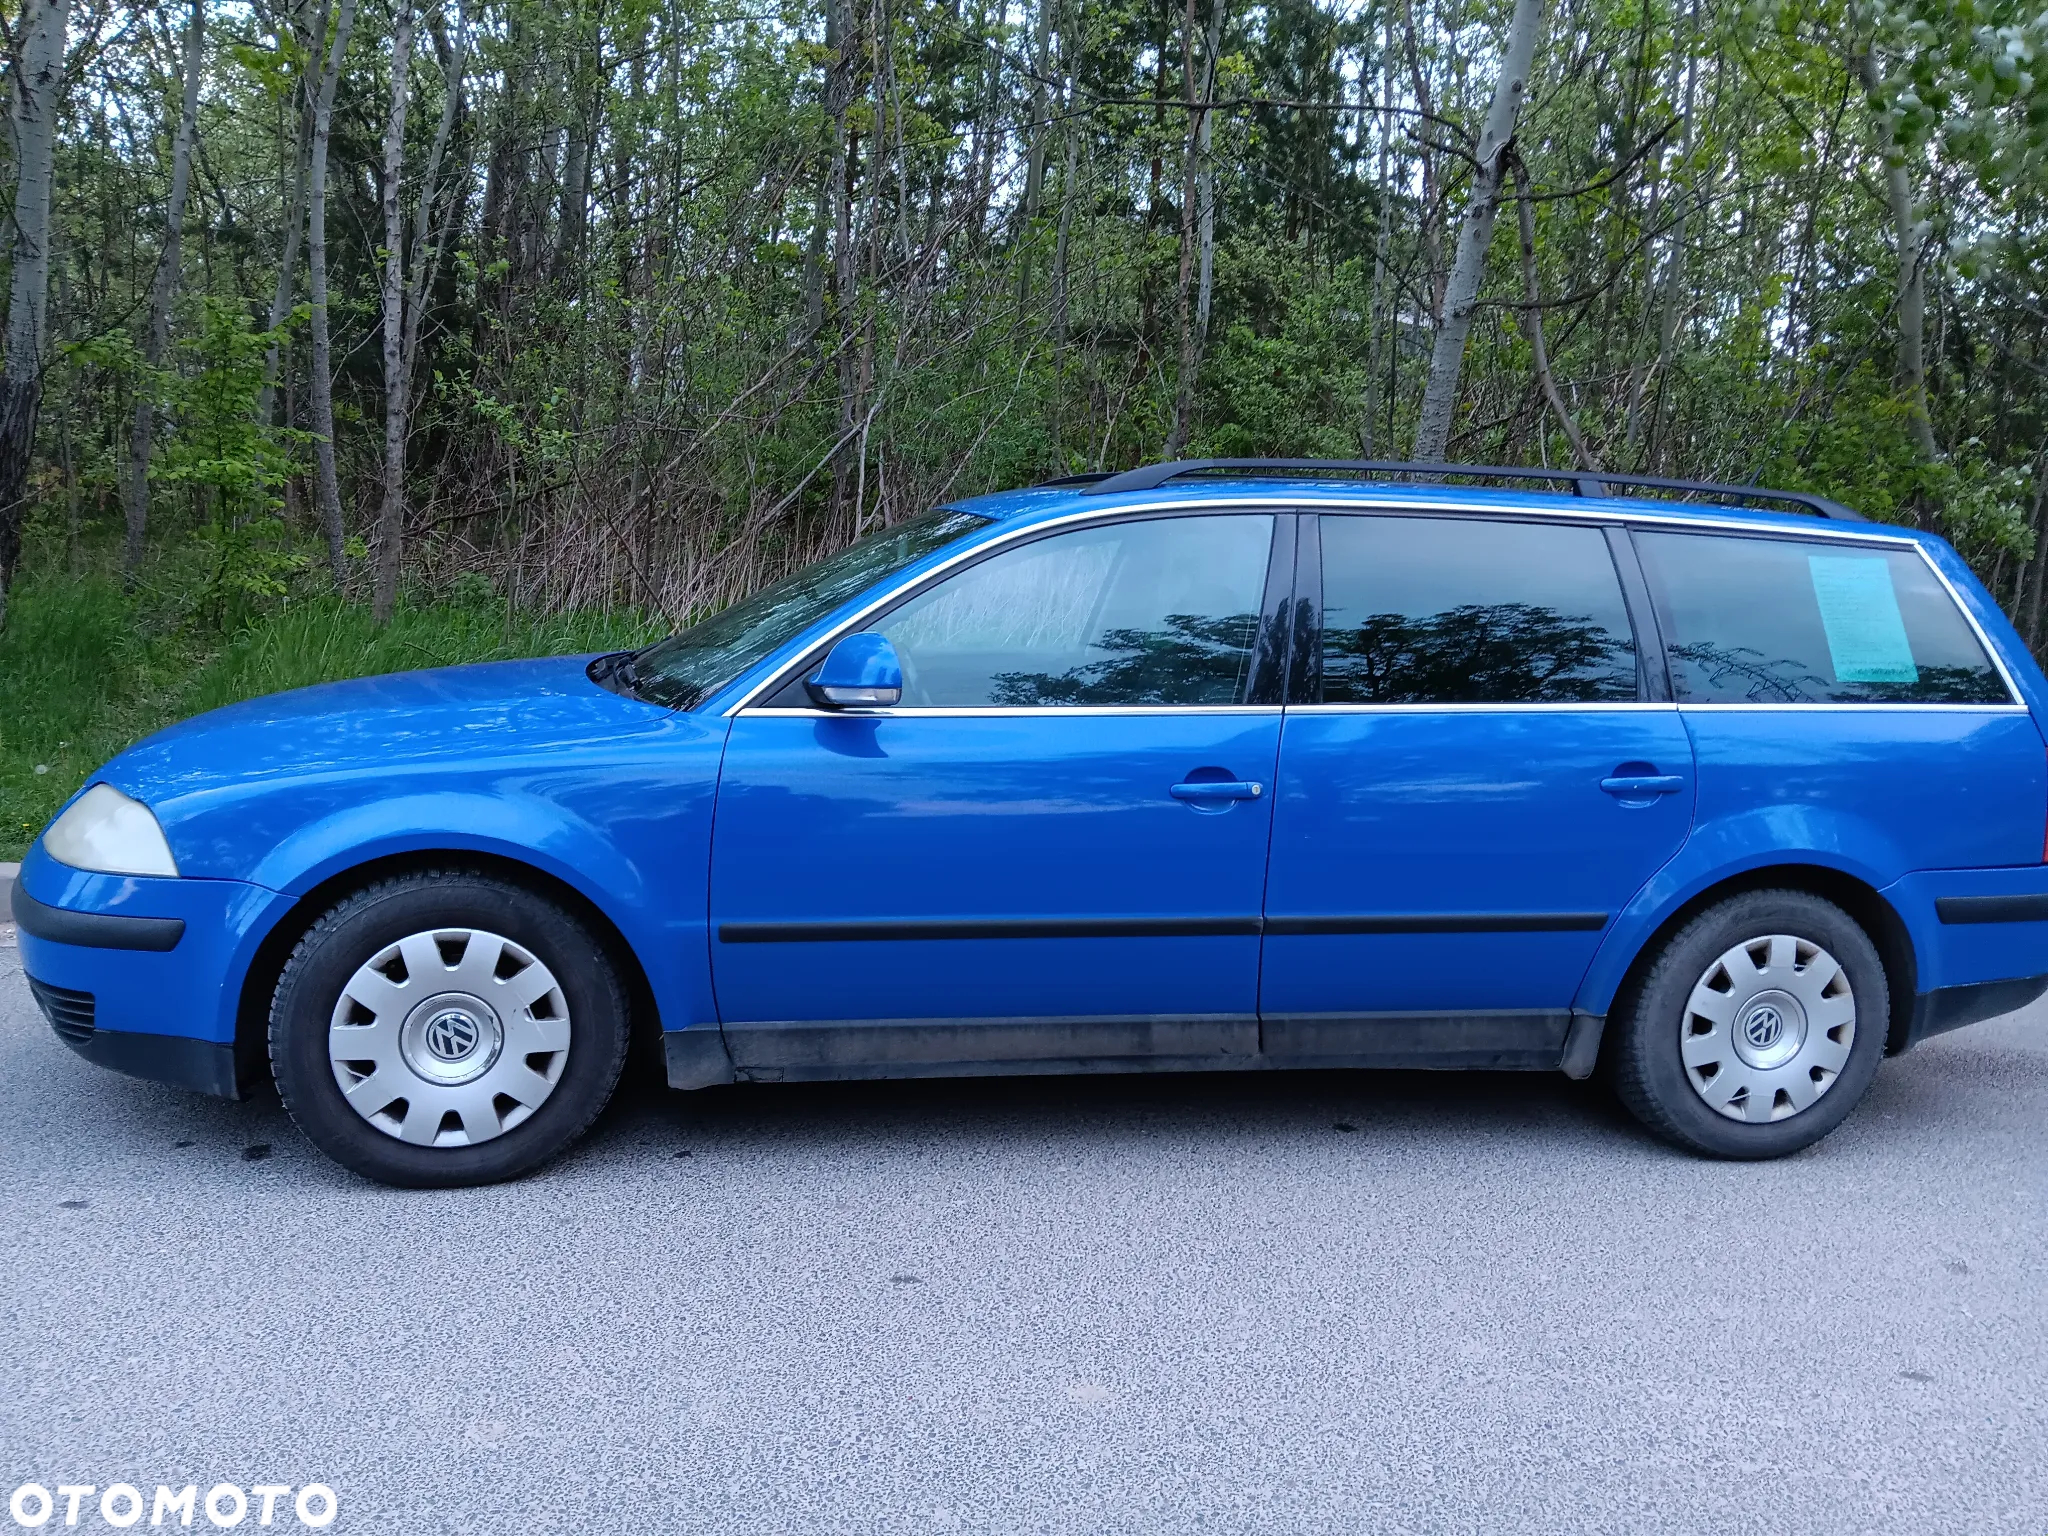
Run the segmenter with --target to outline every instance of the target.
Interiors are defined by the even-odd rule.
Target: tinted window
[[[969,514],[933,512],[877,532],[635,655],[629,681],[636,690],[662,703],[689,709],[768,653],[868,587],[948,543],[986,525],[986,520]]]
[[[1270,515],[1220,515],[1132,521],[1052,536],[986,559],[907,602],[874,627],[891,640],[904,664],[904,707],[1235,704],[1246,698],[1272,531]]]
[[[1637,663],[1626,607],[1604,534],[1597,528],[1472,519],[1383,516],[1325,516],[1320,519],[1324,589],[1321,701],[1331,703],[1481,703],[1631,700],[1637,696]]]
[[[1819,542],[1669,533],[1640,533],[1635,536],[1658,608],[1676,695],[1681,701],[1719,703],[1849,702],[2006,702],[2007,691],[1954,602],[1918,553]]]

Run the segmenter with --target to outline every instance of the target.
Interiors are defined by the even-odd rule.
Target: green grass
[[[666,627],[636,612],[573,612],[551,616],[510,614],[497,599],[439,602],[404,608],[382,630],[372,622],[367,606],[326,595],[283,604],[226,632],[184,614],[153,609],[149,597],[128,597],[106,576],[26,576],[12,591],[8,628],[0,634],[0,860],[17,859],[61,803],[111,756],[152,731],[190,715],[250,697],[350,677],[475,661],[619,649],[647,642]]]

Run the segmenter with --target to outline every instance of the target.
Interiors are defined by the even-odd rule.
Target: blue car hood
[[[275,848],[312,823],[405,796],[460,794],[498,802],[598,798],[603,785],[656,761],[687,773],[716,773],[715,744],[724,725],[610,692],[588,679],[588,656],[474,665],[382,676],[297,690],[228,706],[161,731],[119,755],[95,776],[152,807],[185,873],[250,879]],[[713,749],[700,769],[696,743]],[[449,814],[473,823],[475,808]]]
[[[659,730],[672,710],[608,692],[586,676],[587,656],[471,665],[379,676],[294,690],[217,709],[155,733],[113,760],[100,776],[165,815],[183,797],[253,781],[391,772],[423,766],[616,743],[623,734]]]

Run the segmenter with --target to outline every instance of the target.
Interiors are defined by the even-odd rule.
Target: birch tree
[[[1416,460],[1432,462],[1445,458],[1458,397],[1464,356],[1501,200],[1503,182],[1521,105],[1526,94],[1542,21],[1543,0],[1517,0],[1502,48],[1501,67],[1477,149],[1471,190],[1463,213],[1456,251],[1446,287],[1442,322],[1437,332],[1419,414],[1414,453]]]
[[[437,224],[445,156],[461,108],[470,37],[467,15],[460,0],[455,0],[456,30],[445,60],[442,110],[420,179],[410,243],[402,243],[397,186],[403,165],[404,104],[394,62],[393,102],[385,149],[386,262],[383,289],[386,384],[384,500],[380,508],[379,543],[373,611],[379,623],[388,622],[395,607],[402,557],[406,500],[405,459],[413,402],[416,363],[428,292],[440,264],[448,226],[458,217],[461,201],[459,182]],[[412,40],[408,26],[403,37],[409,51]]]
[[[15,153],[14,232],[4,371],[0,371],[0,629],[6,624],[8,596],[19,561],[30,470],[43,385],[51,245],[52,175],[69,16],[69,0],[26,0],[18,21],[19,52],[13,63],[9,109]]]
[[[1884,161],[1884,181],[1895,257],[1894,302],[1896,321],[1896,371],[1906,402],[1908,428],[1922,457],[1930,461],[1940,457],[1928,405],[1924,340],[1925,306],[1923,259],[1928,229],[1917,208],[1904,144],[1900,143],[1897,120],[1883,101],[1883,84],[1874,54],[1875,42],[1864,38],[1857,47],[1855,65],[1859,81],[1870,101],[1874,137]]]
[[[403,171],[414,20],[412,0],[399,0],[395,10],[390,60],[390,102],[384,138],[381,194],[384,236],[382,295],[382,347],[385,399],[382,499],[379,515],[373,603],[375,622],[388,623],[395,606],[404,515],[404,473],[407,390],[404,373],[404,228],[400,196]]]
[[[152,284],[143,359],[147,371],[135,405],[123,492],[125,523],[123,582],[132,585],[142,563],[149,502],[149,469],[157,415],[152,376],[163,365],[181,273],[183,225],[190,186],[202,70],[205,20],[203,0],[191,0],[180,71],[180,108],[172,144],[170,185],[163,242]]]
[[[344,581],[346,560],[344,526],[336,464],[327,257],[327,166],[334,102],[356,9],[356,0],[340,0],[315,102],[308,172],[308,267],[310,310],[310,359],[309,404],[316,462],[315,499],[318,519],[326,541],[330,569],[337,586]],[[329,12],[323,0],[318,34],[325,39],[329,29]]]

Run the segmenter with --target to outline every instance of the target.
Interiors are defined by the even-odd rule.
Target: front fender
[[[1896,880],[1907,864],[1897,843],[1870,819],[1809,804],[1792,803],[1761,807],[1700,824],[1677,854],[1651,877],[1611,923],[1581,983],[1574,1007],[1587,1013],[1606,1014],[1625,975],[1647,941],[1672,914],[1702,892],[1725,881],[1769,867],[1798,865],[1825,868],[1878,889]]]
[[[447,788],[426,789],[340,808],[300,827],[264,855],[251,876],[256,883],[298,898],[338,876],[395,855],[474,852],[526,865],[560,881],[586,898],[623,936],[645,972],[665,1029],[716,1022],[708,969],[706,878],[712,783],[707,779],[693,796],[684,786],[669,783],[658,818],[603,825],[563,800],[499,783],[486,792]]]

